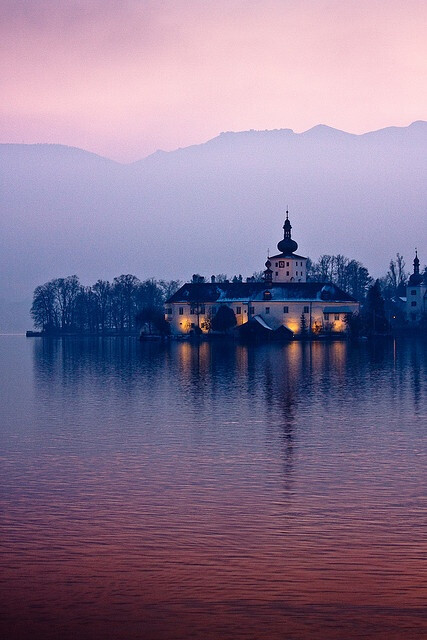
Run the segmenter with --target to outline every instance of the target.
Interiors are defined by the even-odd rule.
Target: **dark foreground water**
[[[427,344],[409,342],[353,347],[344,343],[271,345],[248,348],[231,344],[140,344],[131,339],[45,341],[20,337],[0,337],[1,509],[0,625],[2,638],[87,639],[331,639],[370,638],[403,640],[427,637],[425,610],[427,600],[425,505],[427,405]]]

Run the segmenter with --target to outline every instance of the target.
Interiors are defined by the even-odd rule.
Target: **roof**
[[[168,303],[203,303],[214,302],[227,304],[235,302],[264,301],[264,291],[271,291],[271,301],[316,301],[323,300],[327,302],[357,302],[354,298],[340,289],[336,285],[326,282],[288,283],[279,283],[275,282],[267,286],[265,282],[225,283],[186,283],[165,302]]]
[[[292,338],[294,334],[290,329],[284,326],[281,322],[277,321],[272,322],[273,318],[269,318],[268,323],[261,315],[255,315],[246,322],[236,327],[236,331],[242,335],[253,336],[264,333],[266,335],[270,334],[271,336],[280,337],[288,339]]]
[[[259,323],[264,329],[271,331],[272,329],[264,320],[260,315],[256,315],[253,317],[253,321],[255,321]]]
[[[293,253],[281,253],[276,255],[267,257],[269,260],[276,259],[282,259],[293,258],[302,259],[306,260],[307,258],[303,256]]]

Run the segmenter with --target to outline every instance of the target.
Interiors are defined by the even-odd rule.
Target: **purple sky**
[[[204,141],[225,130],[291,128],[300,132],[320,122],[357,133],[392,125],[402,126],[427,117],[427,3],[423,0],[119,0],[0,0],[0,140],[4,142],[55,142],[82,147],[122,161],[132,161],[161,148],[167,150]]]

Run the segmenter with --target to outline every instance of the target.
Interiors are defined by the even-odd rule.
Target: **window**
[[[296,276],[298,276],[298,271],[296,271]]]
[[[168,315],[172,315],[173,311],[173,309],[171,308],[166,308],[165,313]]]
[[[304,306],[303,313],[309,313],[309,306]]]
[[[277,261],[275,264],[275,267],[278,267],[279,266]]]
[[[265,290],[263,296],[264,300],[271,300],[272,296],[271,291]]]
[[[334,320],[337,321],[341,320],[340,319],[340,315],[339,314],[335,314],[334,316]]]
[[[278,271],[276,271],[275,274],[277,277],[279,275]]]
[[[412,307],[415,307],[417,305],[416,301],[412,301],[411,304]]]
[[[205,305],[201,305],[200,308],[200,313],[204,315],[206,311],[205,309]]]
[[[203,321],[200,326],[201,326],[202,330],[203,329],[207,326],[206,325]]]
[[[289,262],[286,262],[286,266],[289,267]]]
[[[238,306],[237,305],[236,310],[237,315],[240,315],[241,313],[241,308],[242,307]]]
[[[279,261],[279,267],[282,268],[285,266],[284,263],[284,261]],[[277,267],[277,262],[276,265]]]
[[[283,313],[285,314],[289,313],[289,308],[288,306],[284,306],[283,309]]]
[[[329,313],[324,313],[324,319],[325,321],[329,321]]]
[[[196,315],[197,313],[197,307],[190,307],[190,315]]]
[[[411,295],[416,295],[416,290],[411,290]]]
[[[254,314],[254,307],[252,306],[250,307],[249,308],[249,314]]]
[[[289,276],[289,271],[286,271],[286,275]]]
[[[184,314],[184,310],[183,307],[179,307],[179,315],[183,315]]]
[[[265,307],[265,313],[268,314],[270,313],[270,307]]]

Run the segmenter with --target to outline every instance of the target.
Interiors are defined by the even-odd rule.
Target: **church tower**
[[[415,257],[413,263],[414,270],[409,279],[407,287],[406,315],[410,323],[418,323],[421,319],[422,315],[427,312],[427,284],[424,280],[419,268],[420,262],[417,254],[417,250],[415,250]]]
[[[284,234],[283,239],[279,241],[277,247],[280,253],[273,256],[268,256],[268,260],[270,264],[267,268],[272,273],[268,275],[273,283],[297,283],[299,282],[306,283],[306,266],[307,258],[295,253],[298,248],[297,242],[291,238],[291,233],[292,227],[289,218],[289,213],[287,209],[286,218],[283,226]]]

